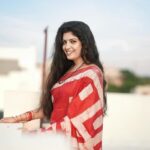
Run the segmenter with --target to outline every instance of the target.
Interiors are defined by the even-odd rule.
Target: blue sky
[[[73,20],[80,20],[86,22],[90,26],[92,31],[93,31],[103,64],[114,67],[124,68],[128,68],[141,75],[150,75],[150,66],[149,68],[150,60],[150,16],[150,0],[87,0],[44,0],[15,0],[11,1],[6,0],[0,2],[0,47],[24,47],[35,46],[38,52],[38,61],[42,61],[42,55],[44,35],[43,32],[44,29],[48,24],[49,28],[48,46],[49,48],[49,56],[51,55],[54,38],[58,28],[63,22]]]

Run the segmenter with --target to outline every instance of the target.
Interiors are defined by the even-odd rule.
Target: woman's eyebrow
[[[75,36],[74,38],[64,39],[63,40],[63,41],[72,40],[77,40],[77,38]]]

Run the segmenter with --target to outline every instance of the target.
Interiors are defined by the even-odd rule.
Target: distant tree
[[[108,87],[108,91],[111,92],[118,92],[127,93],[132,92],[132,91],[137,85],[141,85],[150,84],[150,77],[139,77],[132,72],[128,70],[123,70],[121,71],[123,75],[123,84],[119,87],[112,84],[109,84]]]
[[[150,77],[139,77],[138,83],[139,85],[143,85],[150,84]]]

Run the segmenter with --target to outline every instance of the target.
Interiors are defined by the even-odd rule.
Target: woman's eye
[[[76,42],[75,40],[71,40],[71,42],[72,44]]]

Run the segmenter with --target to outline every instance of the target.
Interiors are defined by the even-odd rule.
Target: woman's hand
[[[34,109],[36,110],[29,111],[22,114],[20,114],[14,117],[7,117],[0,119],[0,123],[21,123],[35,119],[39,119],[44,118],[44,115],[42,109]]]
[[[16,121],[15,117],[6,117],[1,119],[0,118],[0,123],[17,123],[17,119]]]

